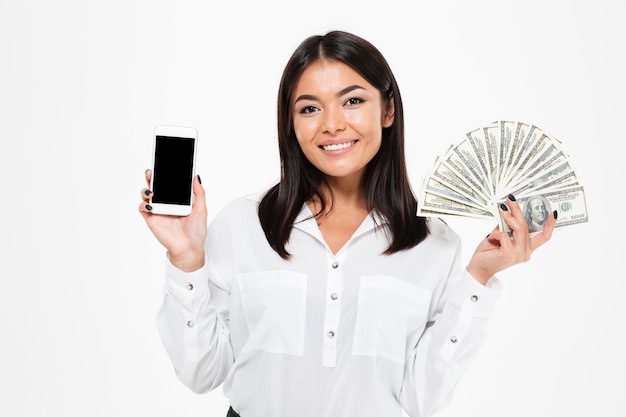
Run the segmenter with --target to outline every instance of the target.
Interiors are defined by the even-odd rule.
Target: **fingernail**
[[[146,169],[144,173],[145,174],[151,169]]]
[[[503,203],[502,204],[501,202],[500,207],[503,211],[508,211],[508,207]]]
[[[486,237],[487,238],[489,238],[491,234],[490,232]]]
[[[516,201],[515,197],[511,194],[509,194],[508,197],[509,200],[514,202]]]
[[[198,177],[198,181],[201,185],[202,183],[200,176],[201,175],[196,176]]]
[[[152,206],[148,204],[144,207],[149,211],[153,210],[152,209]]]
[[[553,216],[555,220],[558,218],[558,213],[555,209],[553,212]]]
[[[148,196],[152,193],[151,190],[146,189],[145,191],[145,195]]]

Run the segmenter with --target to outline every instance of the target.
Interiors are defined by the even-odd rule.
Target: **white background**
[[[499,119],[527,121],[551,132],[565,143],[586,190],[590,223],[561,229],[529,262],[499,274],[506,287],[479,358],[458,387],[456,398],[442,416],[579,416],[612,417],[624,412],[626,331],[623,159],[624,153],[626,3],[618,1],[430,1],[426,2],[321,0],[313,2],[275,1],[71,1],[0,0],[0,414],[4,416],[224,416],[228,405],[220,389],[206,395],[194,394],[177,381],[158,337],[154,319],[161,299],[164,253],[137,212],[145,169],[149,167],[152,128],[160,123],[196,126],[201,136],[198,171],[208,192],[210,217],[231,199],[271,184],[278,175],[275,111],[276,91],[283,66],[294,48],[307,36],[333,29],[349,30],[372,41],[388,59],[400,84],[405,106],[410,175],[415,186],[440,151],[468,131]],[[466,258],[495,223],[464,219],[451,222],[464,239]]]

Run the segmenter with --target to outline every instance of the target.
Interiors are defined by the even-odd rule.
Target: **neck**
[[[322,212],[322,205],[317,197],[307,203],[311,211],[316,217],[319,225],[328,221],[329,217],[338,218],[354,218],[353,216],[360,218],[368,213],[363,194],[360,187],[338,187],[329,181],[330,188],[324,187],[321,191],[324,201],[324,209]]]
[[[327,178],[328,187],[323,186],[321,193],[324,199],[325,203],[327,209],[340,210],[346,209],[351,210],[358,208],[364,208],[366,207],[364,195],[360,182],[343,178]]]

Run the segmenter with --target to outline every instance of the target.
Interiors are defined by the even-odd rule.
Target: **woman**
[[[180,218],[152,215],[147,201],[151,192],[144,188],[140,211],[154,234],[168,250],[165,297],[158,318],[160,334],[180,380],[196,392],[206,392],[221,385],[232,406],[228,416],[258,417],[335,416],[400,416],[402,408],[411,416],[429,416],[449,403],[454,386],[476,352],[500,288],[495,273],[517,263],[527,261],[534,250],[549,240],[556,220],[552,217],[543,232],[530,239],[522,212],[512,196],[500,207],[513,237],[496,229],[480,244],[466,268],[461,268],[460,239],[442,220],[416,217],[417,203],[408,182],[404,157],[403,107],[398,87],[388,64],[378,50],[367,41],[348,33],[336,31],[306,39],[296,50],[286,65],[278,92],[278,127],[281,179],[271,190],[234,201],[215,217],[207,234],[205,196],[199,177],[194,182],[195,203],[191,216]]]

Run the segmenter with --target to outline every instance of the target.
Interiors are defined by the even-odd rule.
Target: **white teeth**
[[[356,142],[354,141],[350,141],[352,142],[348,142],[340,144],[327,145],[322,147],[325,151],[334,151],[343,149],[347,148],[351,146]]]

